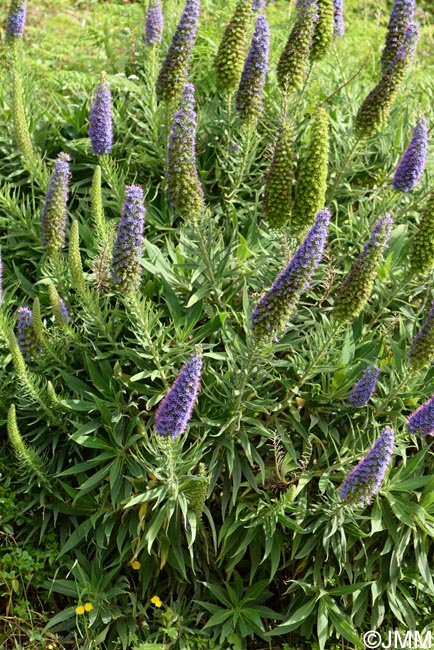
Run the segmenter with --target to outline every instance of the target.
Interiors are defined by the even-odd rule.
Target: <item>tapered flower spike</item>
[[[428,123],[425,117],[421,115],[415,127],[412,138],[403,155],[396,169],[392,183],[394,189],[406,192],[411,191],[417,184],[422,175],[424,169],[428,147]]]
[[[154,426],[155,430],[161,437],[174,439],[185,433],[189,421],[200,390],[201,377],[203,364],[202,355],[196,352],[191,355],[191,359],[184,365],[174,383],[160,404],[155,415]]]
[[[17,459],[22,466],[30,470],[37,478],[40,483],[47,481],[43,460],[33,448],[26,444],[21,435],[17,423],[15,405],[11,404],[8,412],[7,427],[8,437]]]
[[[262,13],[257,19],[249,53],[246,59],[236,97],[236,108],[240,115],[242,121],[251,123],[255,123],[262,113],[263,109],[263,90],[267,71],[269,54],[270,29],[267,19]]]
[[[310,57],[311,61],[317,61],[325,57],[327,54],[333,41],[334,31],[334,7],[333,0],[317,0],[318,14],[317,20],[315,21],[314,26],[312,41],[310,52]]]
[[[434,436],[434,393],[430,399],[423,404],[408,417],[407,426],[408,431],[412,434],[422,436],[420,437],[430,436]]]
[[[148,45],[154,45],[160,43],[162,39],[164,21],[161,3],[161,0],[150,0],[147,11],[145,31],[145,43]]]
[[[177,27],[166,57],[160,69],[157,81],[156,89],[158,100],[163,102],[170,103],[178,99],[182,91],[188,75],[190,56],[196,39],[199,15],[199,0],[186,0],[185,7],[179,23]]]
[[[386,213],[384,217],[379,217],[374,226],[371,237],[365,245],[363,250],[354,263],[339,289],[335,299],[332,314],[337,321],[342,323],[353,319],[362,311],[371,294],[374,282],[377,276],[378,267],[383,259],[383,253],[390,237],[393,221],[389,213]]]
[[[115,288],[126,293],[131,293],[139,288],[141,276],[141,270],[140,261],[142,256],[144,241],[145,209],[143,203],[143,191],[141,187],[134,185],[125,187],[125,199],[116,240],[114,245],[111,270],[112,282]]]
[[[412,341],[409,349],[408,356],[411,367],[415,372],[425,367],[430,365],[434,359],[434,301],[433,301],[427,317],[421,328]]]
[[[340,488],[340,497],[346,504],[354,506],[363,507],[369,504],[380,488],[392,459],[394,448],[394,431],[391,427],[387,426],[382,429],[380,436],[377,440],[372,448],[368,453],[348,475],[343,482]]]
[[[167,182],[169,199],[177,214],[184,219],[194,219],[200,216],[205,207],[203,191],[200,182],[196,166],[196,114],[194,110],[194,84],[186,83],[180,107],[174,117],[172,129],[169,138],[167,161]]]
[[[38,344],[37,337],[33,324],[33,319],[32,310],[27,307],[18,307],[18,317],[16,329],[17,329],[17,339],[20,350],[25,359],[31,359],[36,356],[40,349]]]
[[[384,72],[398,51],[403,42],[407,25],[414,20],[415,4],[415,0],[395,0],[389,20],[385,44],[381,58],[381,66]]]
[[[218,50],[214,64],[216,73],[218,86],[221,91],[228,93],[236,89],[240,82],[244,61],[248,28],[252,11],[252,0],[238,0],[234,13],[226,28],[220,44]]]
[[[305,156],[299,166],[298,178],[295,188],[295,196],[292,208],[291,225],[291,232],[295,235],[299,235],[312,225],[316,214],[325,203],[328,167],[329,147],[329,123],[326,111],[320,108],[314,117],[310,141]]]
[[[89,129],[88,131],[91,142],[93,153],[96,155],[105,155],[111,153],[113,142],[113,129],[112,118],[111,95],[109,84],[104,73],[101,76],[101,80],[97,88],[94,102],[91,109],[89,117]]]
[[[271,337],[275,338],[278,333],[284,330],[291,314],[295,309],[301,295],[308,287],[315,271],[322,257],[327,238],[327,231],[331,216],[329,209],[324,209],[318,213],[315,223],[307,235],[305,240],[297,250],[293,258],[286,268],[276,279],[272,286],[259,301],[251,314],[251,327],[254,337],[258,339]]]
[[[409,252],[410,272],[412,274],[420,273],[421,274],[426,274],[434,268],[434,190],[430,195],[425,209],[422,216],[416,235],[415,235]]]
[[[64,300],[60,298],[57,290],[53,283],[50,283],[48,286],[50,301],[52,310],[57,324],[61,326],[68,324],[70,318],[68,309]]]
[[[14,130],[17,144],[25,162],[31,162],[35,160],[35,156],[27,122],[24,105],[22,84],[18,73],[14,68],[13,73],[13,78],[12,113]]]
[[[11,0],[8,16],[6,23],[6,36],[11,39],[23,38],[26,21],[27,5],[27,0]]]
[[[395,100],[406,72],[410,64],[415,52],[419,32],[418,27],[415,23],[410,23],[406,28],[404,39],[396,54],[384,72],[378,84],[367,96],[359,109],[355,122],[355,130],[358,137],[367,137],[376,132],[388,118],[392,105]]]
[[[289,222],[291,215],[293,174],[293,149],[294,131],[292,123],[285,117],[281,123],[276,143],[274,149],[272,160],[266,181],[263,202],[263,208],[268,224],[273,228],[282,228],[285,224]]]
[[[361,377],[355,385],[349,397],[349,402],[354,408],[359,408],[367,404],[375,391],[380,373],[379,366],[375,364],[372,366],[366,368],[363,372]]]
[[[55,168],[50,181],[43,210],[41,226],[41,234],[42,244],[49,256],[57,253],[64,246],[67,214],[66,207],[68,198],[70,174],[69,166],[70,156],[62,151],[57,158]]]
[[[344,0],[334,0],[334,36],[342,37],[345,33],[344,14]]]
[[[312,40],[315,21],[318,15],[318,9],[316,0],[304,0],[300,4],[294,25],[289,35],[287,42],[278,62],[277,69],[277,78],[279,86],[282,90],[299,89],[302,87],[306,74],[307,67]]]

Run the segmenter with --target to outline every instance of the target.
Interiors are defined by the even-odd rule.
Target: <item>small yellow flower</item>
[[[135,570],[139,570],[141,566],[141,563],[137,560],[135,560],[130,563],[132,568]]]
[[[86,612],[89,612],[93,610],[93,604],[89,602],[87,602],[86,604],[85,602],[84,608]]]
[[[83,615],[85,611],[85,608],[81,605],[80,605],[76,607],[75,611],[77,615]]]
[[[158,596],[153,596],[155,597],[152,597],[150,602],[156,606],[156,607],[160,608],[163,604],[161,600]]]

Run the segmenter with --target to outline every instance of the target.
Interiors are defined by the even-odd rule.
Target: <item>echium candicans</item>
[[[434,268],[434,191],[432,191],[429,197],[424,211],[421,218],[418,229],[415,235],[409,253],[410,271],[413,275],[417,273],[426,274]]]
[[[32,310],[27,307],[18,307],[18,316],[16,328],[17,330],[17,341],[22,354],[25,359],[30,359],[36,356],[39,351],[40,347],[38,344],[37,337],[33,324],[33,317]]]
[[[103,72],[101,76],[101,81],[97,88],[94,102],[91,108],[89,119],[89,127],[88,131],[91,142],[93,153],[96,155],[105,155],[110,153],[112,148],[113,142],[112,110],[111,105],[111,94],[109,85]]]
[[[312,41],[310,52],[310,57],[311,61],[317,61],[323,58],[328,52],[333,41],[334,31],[334,7],[333,0],[317,0],[318,14],[314,25]]]
[[[341,37],[345,34],[344,13],[344,0],[334,0],[334,35]]]
[[[262,113],[263,107],[263,91],[268,64],[269,51],[270,31],[269,25],[265,16],[262,13],[257,19],[249,53],[246,59],[236,97],[236,108],[239,113],[242,120],[246,122],[255,122]]]
[[[251,328],[255,338],[275,337],[278,332],[284,329],[291,314],[295,309],[302,292],[306,290],[322,257],[327,238],[327,231],[331,216],[330,212],[327,208],[318,213],[315,223],[308,233],[304,241],[299,247],[284,271],[277,277],[272,286],[261,298],[251,314]]]
[[[392,230],[393,220],[388,212],[384,217],[379,217],[374,225],[371,237],[364,247],[362,252],[355,261],[346,277],[341,284],[335,299],[332,313],[336,321],[343,323],[356,317],[363,309],[371,294],[374,282],[377,276],[378,267],[383,259],[383,253],[387,245]]]
[[[356,383],[349,397],[349,401],[352,406],[358,408],[367,404],[375,391],[380,372],[379,366],[375,364],[366,368],[365,368],[360,379]]]
[[[167,182],[169,199],[177,214],[185,219],[193,219],[199,217],[204,209],[204,197],[196,166],[196,114],[194,110],[194,84],[186,83],[180,106],[174,117],[172,128],[169,138],[167,160]]]
[[[196,39],[200,7],[199,6],[199,0],[186,0],[185,7],[177,27],[167,54],[159,72],[156,87],[157,96],[159,101],[170,103],[177,100],[182,91],[188,75],[190,56]]]
[[[292,208],[291,225],[291,234],[298,235],[311,226],[317,213],[325,203],[328,166],[329,147],[328,116],[324,109],[320,108],[314,116],[310,140],[307,150],[299,166],[298,178],[295,187],[295,196]]]
[[[55,168],[50,181],[43,210],[41,226],[41,237],[43,246],[49,255],[57,253],[64,246],[67,214],[66,207],[68,198],[69,190],[70,171],[69,167],[70,155],[61,151],[57,158]]]
[[[277,78],[279,86],[282,90],[298,89],[302,87],[306,74],[313,34],[315,20],[317,19],[318,9],[316,0],[304,0],[300,4],[294,25],[290,33],[284,49],[279,59],[277,67]]]
[[[194,406],[199,395],[203,363],[202,355],[196,352],[191,355],[191,359],[184,365],[172,386],[160,404],[155,415],[154,424],[155,431],[162,437],[174,439],[185,433],[188,423],[191,418]]]
[[[431,364],[434,359],[434,301],[433,301],[427,317],[418,333],[411,342],[408,356],[411,368],[415,371],[419,370]]]
[[[340,487],[340,497],[347,505],[362,507],[369,504],[380,488],[392,459],[394,448],[394,431],[391,427],[387,426],[383,428],[379,437],[369,452],[347,476]]]
[[[26,22],[27,4],[27,0],[11,0],[10,6],[6,24],[6,36],[11,39],[22,38],[23,36]]]
[[[391,62],[396,54],[404,39],[406,29],[408,24],[414,20],[415,4],[415,0],[395,0],[390,17],[386,37],[385,46],[382,53],[381,60],[381,66],[384,71]]]
[[[161,3],[161,0],[150,0],[147,11],[145,29],[145,43],[148,45],[154,45],[160,43],[162,39],[163,27],[164,21]]]
[[[434,434],[434,393],[430,399],[423,404],[408,417],[407,426],[408,431],[412,434],[424,437],[428,435],[433,436]]]
[[[281,122],[276,142],[273,153],[272,161],[266,179],[264,196],[263,201],[263,208],[267,222],[273,228],[281,228],[290,221],[291,214],[293,175],[293,158],[294,154],[293,150],[294,130],[293,125],[290,120],[284,117]]]
[[[425,165],[428,147],[428,123],[425,117],[421,115],[414,129],[413,135],[409,144],[404,152],[395,172],[392,183],[394,189],[406,192],[411,191],[416,185],[422,175]]]
[[[127,294],[137,290],[140,284],[141,274],[140,260],[142,256],[144,241],[145,212],[143,191],[140,186],[132,185],[125,188],[125,198],[112,257],[111,272],[112,283],[115,288]]]
[[[419,31],[416,23],[410,23],[406,28],[404,38],[402,43],[392,60],[385,70],[378,84],[368,95],[363,102],[357,114],[355,122],[355,130],[358,137],[367,137],[379,129],[388,117],[393,103],[399,91],[401,84],[415,52]]]
[[[238,0],[234,13],[226,28],[219,46],[214,63],[216,74],[218,87],[224,92],[229,93],[237,88],[240,81],[243,68],[245,53],[248,27],[252,11],[252,0]]]

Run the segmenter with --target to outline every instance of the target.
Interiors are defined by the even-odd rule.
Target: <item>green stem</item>
[[[411,377],[415,372],[410,368],[406,374],[405,372],[401,381],[395,389],[389,394],[381,407],[375,411],[374,416],[376,418],[384,412],[389,404],[396,396]]]
[[[326,351],[329,345],[329,344],[337,333],[341,326],[341,323],[334,323],[331,329],[329,335],[325,339],[321,347],[309,363],[300,379],[297,383],[297,391],[303,386],[311,371],[315,367]]]
[[[352,157],[361,141],[361,137],[354,137],[354,141],[352,145],[350,145],[344,158],[341,168],[337,174],[334,182],[328,193],[328,196],[326,200],[326,204],[330,204],[341,181],[344,175],[347,170]]]
[[[243,157],[241,163],[239,167],[239,172],[237,176],[233,186],[231,190],[224,198],[228,201],[232,199],[241,185],[246,169],[251,147],[253,137],[254,125],[249,124],[247,128],[247,132],[244,147]]]
[[[220,299],[217,281],[213,270],[208,248],[204,240],[202,229],[198,221],[193,221],[193,229],[197,238],[203,262],[204,262],[208,279],[212,289],[212,295],[216,303],[220,310],[224,311],[225,307]]]
[[[240,423],[241,417],[240,409],[249,375],[255,355],[256,350],[254,346],[252,345],[245,361],[244,367],[240,371],[242,374],[242,378],[238,390],[238,394],[234,409],[233,415],[234,419],[232,426],[229,428],[229,432],[233,432],[237,427],[236,425]],[[238,418],[235,417],[238,415]]]

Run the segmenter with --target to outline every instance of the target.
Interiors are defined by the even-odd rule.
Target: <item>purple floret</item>
[[[10,38],[22,38],[25,29],[27,8],[27,0],[12,0],[9,11],[8,17],[6,23],[6,36]]]
[[[89,126],[88,133],[91,141],[93,153],[97,155],[105,155],[110,153],[113,145],[113,132],[111,102],[111,93],[108,81],[102,81],[97,88],[95,99],[90,112],[89,119]]]
[[[355,385],[349,397],[349,401],[352,406],[357,408],[366,405],[375,391],[380,371],[379,367],[375,364],[374,366],[366,368],[363,372],[361,377]]]
[[[200,390],[201,377],[203,364],[202,355],[192,354],[190,359],[184,366],[170,389],[159,406],[155,416],[154,427],[158,435],[162,437],[169,437],[173,439],[185,433],[189,421],[192,415],[193,409]]]
[[[394,447],[394,430],[390,427],[386,425],[372,448],[368,453],[347,476],[340,487],[340,496],[343,501],[350,505],[362,507],[370,503],[380,487],[392,458]]]
[[[412,138],[403,155],[396,169],[392,183],[394,189],[407,192],[413,189],[421,177],[424,170],[428,147],[428,123],[425,117],[421,116],[415,126]]]
[[[160,43],[162,39],[163,27],[163,14],[160,0],[150,0],[147,12],[145,32],[145,41],[148,45],[152,45]]]
[[[112,259],[111,276],[114,287],[127,293],[137,290],[140,284],[141,274],[140,262],[143,250],[144,239],[145,212],[143,191],[140,186],[132,185],[125,188],[125,198],[122,213],[114,246]]]
[[[424,437],[428,435],[433,436],[434,434],[434,393],[429,400],[422,405],[414,412],[409,416],[407,424],[408,431],[412,434]]]

